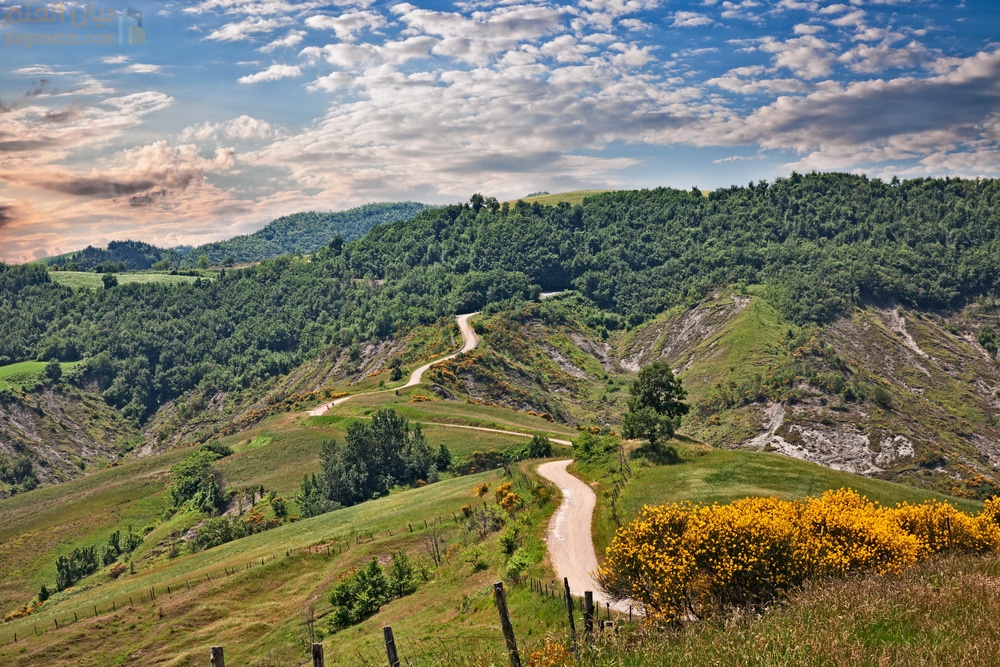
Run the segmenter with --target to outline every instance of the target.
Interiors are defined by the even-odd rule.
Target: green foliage
[[[588,432],[586,432],[574,441],[573,446],[574,457],[584,463],[600,463],[608,460],[619,453],[621,446],[620,438],[610,435],[599,436]]]
[[[436,469],[436,457],[426,440],[418,423],[411,433],[409,422],[394,410],[384,409],[376,412],[371,420],[350,423],[343,446],[333,439],[322,442],[320,458],[322,471],[317,488],[325,499],[343,506],[350,506],[366,500],[384,495],[396,484],[411,485],[420,480],[426,481]]]
[[[435,460],[435,465],[438,471],[446,471],[452,466],[452,454],[446,445],[442,444],[439,447]]]
[[[105,273],[102,277],[102,281],[104,289],[108,289],[119,286],[119,283],[116,277],[113,273]]]
[[[977,334],[977,339],[980,344],[990,355],[996,357],[998,349],[996,331],[989,325],[982,326]]]
[[[321,484],[315,473],[311,475],[304,475],[299,492],[296,498],[302,518],[306,518],[326,513],[341,508],[340,504],[326,497],[325,484]]]
[[[132,524],[128,524],[127,531],[123,539],[120,530],[116,530],[110,535],[102,553],[102,564],[106,566],[116,561],[121,555],[132,553],[143,541],[143,537],[134,532]]]
[[[507,579],[514,582],[518,582],[523,574],[528,568],[533,563],[529,553],[523,548],[517,548],[509,557],[504,567],[504,573]]]
[[[641,370],[629,389],[630,396],[628,400],[629,409],[622,419],[623,434],[628,438],[642,438],[648,440],[654,451],[660,442],[670,439],[680,424],[682,416],[689,411],[689,406],[683,402],[686,392],[666,361],[658,360],[651,363]]]
[[[44,375],[50,383],[56,383],[61,379],[63,374],[62,367],[58,359],[52,358],[46,365],[44,371]]]
[[[403,550],[393,552],[388,569],[384,569],[374,557],[361,569],[339,583],[329,592],[328,599],[334,608],[329,621],[331,630],[337,631],[357,624],[378,612],[382,606],[391,600],[411,594],[416,590],[415,569],[413,561]]]
[[[536,434],[532,437],[526,448],[526,453],[529,458],[547,458],[552,456],[552,443],[547,437]]]
[[[330,345],[356,350],[361,343],[475,308],[492,309],[531,298],[539,290],[573,289],[604,318],[603,327],[634,326],[669,308],[699,299],[720,285],[765,284],[767,299],[797,323],[822,321],[868,299],[925,308],[959,306],[973,297],[1000,293],[1000,224],[995,203],[1000,197],[1000,180],[918,179],[891,184],[847,174],[794,175],[789,178],[703,193],[665,189],[593,194],[577,206],[524,203],[494,209],[486,200],[421,212],[409,221],[373,226],[362,239],[330,245],[336,230],[326,230],[312,244],[277,225],[255,237],[252,245],[316,251],[308,261],[286,256],[189,284],[122,284],[112,290],[76,291],[53,282],[43,265],[0,266],[0,355],[13,359],[81,358],[87,362],[102,356],[100,384],[106,401],[137,422],[146,421],[159,407],[189,392],[254,392]],[[274,255],[271,250],[242,254],[232,245],[213,250],[208,246],[177,255],[190,263],[203,253],[218,264],[231,254],[240,263]],[[777,392],[764,377],[757,389]]]
[[[38,602],[44,602],[48,600],[50,596],[50,592],[45,584],[42,584],[39,590],[38,597]]]
[[[270,500],[270,505],[276,518],[283,519],[288,516],[288,510],[286,502],[280,496],[276,496]]]
[[[171,468],[174,478],[170,491],[174,507],[179,507],[189,502],[193,508],[210,513],[220,509],[224,503],[222,496],[221,485],[211,464],[220,457],[216,452],[203,448],[180,461]]]
[[[26,456],[19,456],[14,458],[12,462],[0,451],[0,481],[19,486],[21,490],[28,491],[34,489],[38,484],[38,480],[35,473],[33,464],[31,459]]]
[[[74,548],[69,556],[58,556],[56,563],[56,589],[61,592],[86,576],[97,570],[99,566],[97,552],[94,546]]]

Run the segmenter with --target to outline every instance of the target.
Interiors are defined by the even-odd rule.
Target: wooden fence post
[[[521,667],[521,663],[512,627],[511,625],[502,582],[496,582],[494,585],[495,602],[497,607],[511,667]]]
[[[325,667],[323,646],[322,643],[311,643],[313,667]]]
[[[577,643],[575,629],[573,602],[569,585],[568,578],[564,578],[565,602],[569,621],[570,635],[574,655],[577,655]]]
[[[389,667],[400,667],[400,664],[394,640],[393,632],[391,626],[384,626],[383,631],[385,644]]]
[[[584,609],[584,613],[583,617],[584,621],[584,634],[588,637],[593,633],[594,610],[593,591],[585,591]]]
[[[225,667],[224,652],[223,647],[211,647],[211,667]]]

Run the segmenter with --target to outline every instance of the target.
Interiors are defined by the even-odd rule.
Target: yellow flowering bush
[[[982,513],[973,517],[938,501],[885,509],[849,489],[825,492],[820,498],[791,501],[774,498],[746,498],[727,505],[694,505],[686,502],[644,508],[636,520],[618,530],[607,552],[607,562],[596,574],[608,594],[620,599],[628,598],[643,604],[650,619],[674,622],[686,617],[704,617],[725,608],[758,604],[776,598],[807,581],[857,572],[897,573],[931,554],[949,548],[946,516],[951,518],[951,548],[982,554],[1000,549],[1000,500],[988,500]]]

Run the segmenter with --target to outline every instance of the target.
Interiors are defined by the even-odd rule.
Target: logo
[[[142,26],[142,13],[129,7],[123,12],[119,13],[118,17],[119,27],[119,43],[126,44],[145,44],[145,32]]]

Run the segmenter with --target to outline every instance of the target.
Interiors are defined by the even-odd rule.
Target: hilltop
[[[339,212],[302,212],[277,218],[256,232],[194,247],[186,246],[164,249],[139,241],[111,241],[105,249],[89,246],[82,250],[40,260],[43,264],[71,271],[113,272],[196,267],[204,260],[207,265],[216,266],[256,262],[296,252],[311,253],[338,236],[347,241],[358,239],[374,226],[409,219],[429,206],[412,202],[370,204]]]
[[[437,383],[448,396],[534,411],[566,424],[617,424],[622,384],[643,363],[663,355],[683,374],[697,409],[689,418],[691,430],[713,444],[777,450],[860,472],[893,475],[909,460],[911,481],[939,487],[951,478],[957,492],[983,496],[995,481],[997,300],[1000,250],[995,202],[1000,196],[998,182],[928,179],[888,183],[849,175],[813,174],[706,193],[669,190],[597,193],[575,205],[505,204],[476,195],[469,204],[424,211],[412,219],[373,227],[363,238],[302,257],[287,256],[191,283],[128,283],[107,289],[77,290],[56,284],[40,266],[2,267],[0,362],[55,358],[82,362],[66,380],[85,391],[95,392],[145,436],[143,451],[207,437],[219,429],[242,429],[293,395],[310,393],[334,382],[357,381],[411,362],[403,344],[409,337],[434,344],[425,353],[448,346],[437,332],[454,313],[477,311],[500,318],[507,341],[491,341],[468,363]],[[535,327],[571,325],[561,337],[517,339],[521,319]],[[565,306],[526,307],[543,292],[573,291]]]

